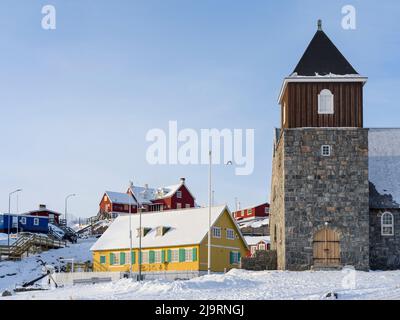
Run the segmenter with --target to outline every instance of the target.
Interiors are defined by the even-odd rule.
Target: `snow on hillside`
[[[328,292],[334,291],[339,294],[339,299],[400,299],[400,271],[386,272],[355,272],[355,287],[348,286],[353,282],[346,278],[350,275],[341,271],[297,272],[262,271],[258,272],[239,270],[232,270],[226,274],[205,276],[187,281],[151,281],[140,283],[128,279],[124,279],[114,283],[73,286],[48,291],[21,293],[6,299],[103,299],[107,300],[112,299],[149,299],[153,300],[170,299],[195,300],[216,299],[261,299],[265,300],[280,299],[319,299]]]
[[[47,264],[53,264],[56,266],[60,265],[58,259],[63,258],[67,259],[74,258],[76,262],[85,262],[93,259],[89,249],[97,239],[86,239],[84,240],[78,240],[78,244],[68,244],[68,247],[50,250],[37,255],[30,256],[20,261],[0,261],[0,293],[7,289],[14,289],[16,285],[20,285],[25,282],[35,279],[42,274],[42,267],[38,261],[38,259],[42,259]]]

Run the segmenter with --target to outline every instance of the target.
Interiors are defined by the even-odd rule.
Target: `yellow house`
[[[129,272],[130,260],[132,261],[132,272],[138,272],[139,266],[139,235],[141,231],[141,267],[143,272],[194,271],[200,274],[207,271],[208,259],[208,240],[209,208],[192,208],[181,210],[142,214],[142,229],[139,228],[139,215],[135,214],[131,216],[119,216],[92,247],[94,271],[106,271]],[[211,223],[212,227],[211,248],[211,271],[220,272],[239,267],[241,257],[247,253],[248,247],[240,231],[227,206],[217,206],[211,208]],[[129,226],[130,219],[132,232],[132,255],[130,249]]]

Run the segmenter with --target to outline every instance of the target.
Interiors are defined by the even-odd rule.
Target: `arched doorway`
[[[333,230],[325,228],[315,233],[313,241],[313,254],[314,266],[329,267],[334,267],[340,265],[340,241],[339,234]]]

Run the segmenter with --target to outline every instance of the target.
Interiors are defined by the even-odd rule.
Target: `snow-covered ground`
[[[263,299],[267,300],[286,299],[320,299],[325,294],[332,291],[337,292],[340,299],[400,299],[400,271],[386,272],[363,272],[347,273],[339,271],[293,272],[265,271],[258,272],[239,270],[232,270],[224,275],[215,275],[205,276],[187,281],[151,281],[140,283],[128,279],[124,279],[114,283],[73,286],[46,291],[21,293],[6,299],[63,299],[67,300],[76,299],[149,299],[153,300],[170,299],[180,299],[184,300],[197,299]]]
[[[20,261],[0,261],[0,293],[7,289],[7,290],[14,289],[16,285],[20,285],[25,282],[35,279],[42,274],[42,267],[38,260],[39,258],[47,264],[59,265],[59,259],[62,258],[67,259],[72,258],[77,262],[84,262],[92,260],[92,255],[89,249],[97,239],[86,239],[82,240],[78,240],[78,244],[69,244],[68,247],[50,250],[37,255],[30,256]]]

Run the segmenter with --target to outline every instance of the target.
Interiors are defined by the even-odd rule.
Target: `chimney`
[[[46,209],[46,205],[44,204],[39,204],[39,209],[41,210]]]
[[[181,178],[180,179],[181,183],[184,184],[185,184],[185,180],[187,180],[183,177]]]

